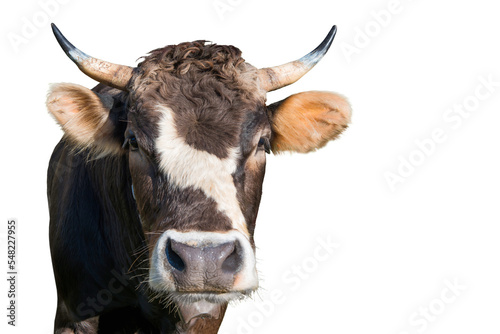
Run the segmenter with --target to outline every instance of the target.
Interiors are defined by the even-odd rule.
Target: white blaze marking
[[[232,222],[233,228],[239,231],[248,237],[249,233],[237,199],[237,192],[232,175],[236,171],[239,152],[237,147],[230,149],[228,157],[223,159],[205,151],[198,150],[190,146],[178,134],[176,129],[172,110],[167,107],[161,106],[157,108],[162,114],[159,124],[159,136],[156,141],[156,148],[159,154],[160,169],[169,176],[172,183],[181,189],[189,187],[202,190],[206,196],[213,199],[217,204],[218,210],[227,215]]]

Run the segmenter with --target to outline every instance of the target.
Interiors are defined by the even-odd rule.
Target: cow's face
[[[103,90],[122,102],[119,113],[105,102],[106,98],[78,85],[54,85],[48,99],[48,108],[62,126],[66,136],[76,147],[88,149],[100,158],[110,155],[127,155],[131,181],[131,187],[150,251],[149,285],[154,292],[167,297],[178,304],[186,322],[203,313],[216,315],[219,304],[248,295],[258,287],[253,235],[260,200],[267,153],[286,151],[308,152],[323,146],[343,131],[350,119],[350,108],[344,97],[328,92],[307,92],[298,94],[266,107],[266,92],[293,83],[312,67],[328,49],[334,34],[334,28],[319,48],[300,60],[278,67],[259,70],[243,60],[238,49],[230,46],[209,45],[200,41],[154,50],[134,69],[99,61],[72,47],[56,29],[58,41],[84,72],[106,84],[122,90],[111,89]],[[120,117],[127,121],[120,124]]]
[[[265,167],[266,151],[270,150],[272,132],[265,102],[265,93],[258,86],[257,69],[244,62],[236,48],[193,42],[156,50],[141,63],[130,83],[128,126],[125,132],[130,170],[137,205],[151,251],[150,284],[155,291],[167,291],[179,303],[201,299],[222,302],[245,295],[256,289],[258,284],[254,256],[253,233],[260,199]]]

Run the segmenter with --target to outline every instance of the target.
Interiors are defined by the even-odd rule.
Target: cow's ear
[[[119,124],[116,113],[111,112],[114,104],[113,95],[108,93],[98,94],[91,90],[79,85],[66,83],[52,85],[49,91],[46,104],[49,111],[62,128],[67,139],[73,144],[76,149],[89,149],[100,156],[111,154],[116,154],[122,152]]]
[[[335,139],[349,125],[351,114],[351,108],[346,98],[338,94],[330,92],[310,91],[296,94],[268,106],[269,113],[273,134],[271,143],[272,151],[276,153],[287,151],[306,153],[322,147],[329,141]]]

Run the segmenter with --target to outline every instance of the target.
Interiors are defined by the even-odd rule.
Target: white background
[[[491,0],[460,1],[400,0],[398,10],[381,26],[373,15],[390,7],[391,0],[285,1],[246,0],[196,1],[67,1],[45,15],[39,1],[1,2],[2,122],[1,195],[1,277],[6,276],[5,234],[7,218],[18,218],[18,327],[6,326],[7,288],[5,278],[0,285],[1,333],[51,333],[56,301],[48,244],[48,217],[45,180],[49,156],[62,133],[45,109],[44,102],[49,82],[72,82],[91,87],[96,83],[84,76],[64,54],[53,37],[49,24],[52,20],[75,45],[91,55],[117,63],[134,65],[137,58],[154,48],[200,38],[240,47],[246,60],[258,67],[278,65],[303,56],[320,42],[334,23],[339,31],[331,49],[320,64],[296,84],[268,95],[269,103],[304,90],[331,90],[347,95],[353,107],[353,123],[341,138],[314,154],[269,156],[262,203],[255,236],[262,289],[254,299],[229,307],[220,333],[370,333],[374,334],[431,333],[498,333],[500,329],[499,195],[500,87],[493,87],[491,95],[480,100],[474,98],[476,89],[485,94],[479,77],[500,81],[499,10]],[[402,160],[412,157],[420,164],[392,189],[385,178],[388,172],[397,173]],[[465,100],[472,104],[470,115],[459,124],[443,118],[454,105],[463,105]],[[440,128],[446,138],[424,157],[415,142],[427,140]],[[25,20],[39,24],[39,29],[14,48],[8,37],[21,36]],[[320,261],[314,257],[315,249],[330,238],[340,246]],[[461,285],[458,296],[447,290],[447,281]],[[300,278],[290,270],[297,267],[310,272]],[[225,13],[218,13],[214,5],[220,3],[230,6]],[[357,53],[346,57],[347,46],[357,47]],[[273,302],[271,296],[281,292],[281,300]],[[430,308],[427,320],[418,313]],[[367,30],[371,36],[362,38],[360,32]]]

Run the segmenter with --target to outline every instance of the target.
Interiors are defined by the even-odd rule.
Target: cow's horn
[[[129,81],[132,76],[133,68],[128,66],[115,64],[92,57],[86,54],[75,47],[67,40],[56,26],[56,25],[52,23],[52,30],[58,42],[66,54],[78,67],[81,71],[90,77],[102,83],[121,90],[125,90]]]
[[[289,85],[297,81],[317,64],[327,52],[331,45],[336,33],[336,26],[334,25],[329,32],[325,39],[321,43],[321,44],[308,54],[299,59],[279,66],[267,68],[263,68],[259,70],[259,78],[262,88],[269,92]]]

